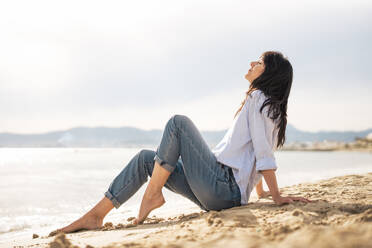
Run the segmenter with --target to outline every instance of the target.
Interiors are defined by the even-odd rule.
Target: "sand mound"
[[[70,241],[67,239],[65,234],[61,233],[55,237],[54,241],[50,242],[49,245],[50,248],[80,248],[77,246],[72,245]]]
[[[56,248],[75,247],[71,243],[84,247],[90,243],[97,247],[113,248],[122,247],[174,247],[222,247],[247,247],[264,248],[271,247],[288,248],[317,247],[324,248],[353,247],[372,248],[372,172],[364,175],[352,175],[332,178],[315,183],[308,183],[282,188],[283,195],[292,195],[309,197],[314,202],[306,203],[296,202],[292,204],[281,206],[276,206],[271,199],[255,199],[248,205],[220,211],[201,212],[164,219],[155,217],[147,219],[143,225],[133,226],[128,218],[127,223],[115,225],[107,222],[100,231],[90,231],[68,234],[69,241],[65,235],[58,235],[52,242],[43,244],[39,239],[38,247],[51,247]],[[29,242],[30,248],[33,243]]]

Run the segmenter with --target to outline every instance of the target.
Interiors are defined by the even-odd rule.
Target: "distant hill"
[[[123,127],[119,128],[99,127],[92,128],[84,127],[78,127],[66,130],[38,134],[26,134],[0,133],[0,147],[135,147],[147,145],[154,146],[160,143],[163,131],[156,129],[148,131],[132,127]],[[287,142],[298,141],[319,141],[328,140],[349,142],[354,140],[357,137],[363,137],[372,132],[372,129],[356,132],[352,131],[342,132],[331,131],[325,132],[309,132],[298,130],[293,125],[288,124],[286,132]],[[227,130],[219,131],[201,131],[202,135],[208,144],[213,147],[222,139]]]
[[[291,142],[296,141],[300,142],[305,141],[325,141],[323,140],[332,141],[337,141],[350,142],[355,140],[355,138],[360,137],[364,137],[368,135],[368,134],[372,132],[372,128],[360,131],[326,131],[312,132],[302,131],[297,129],[292,125],[288,124],[287,127],[286,132],[286,136],[287,142]]]

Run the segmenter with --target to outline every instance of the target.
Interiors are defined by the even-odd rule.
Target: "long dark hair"
[[[234,117],[240,112],[247,98],[254,90],[258,89],[262,91],[267,98],[262,105],[259,112],[262,113],[263,108],[269,104],[268,117],[275,120],[279,117],[278,129],[279,127],[277,147],[283,146],[285,142],[285,132],[287,124],[287,105],[293,78],[293,69],[291,64],[283,54],[277,51],[265,51],[262,55],[265,66],[264,72],[251,83],[247,92],[246,93],[246,97]]]

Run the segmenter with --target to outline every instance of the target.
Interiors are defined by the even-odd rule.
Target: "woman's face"
[[[248,72],[245,76],[246,79],[251,83],[264,72],[265,66],[263,61],[262,56],[261,56],[258,61],[253,61],[250,63],[251,67]]]

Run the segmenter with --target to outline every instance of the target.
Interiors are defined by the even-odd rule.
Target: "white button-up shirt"
[[[260,170],[277,169],[276,161],[274,155],[275,148],[277,143],[278,130],[277,126],[279,118],[274,121],[267,116],[269,105],[265,106],[260,114],[259,110],[267,97],[259,90],[255,90],[247,98],[242,109],[234,119],[232,125],[228,130],[224,137],[212,151],[215,155],[218,161],[232,168],[235,179],[239,187],[241,194],[241,204],[244,205],[248,203],[250,195],[253,189],[262,177]]]

